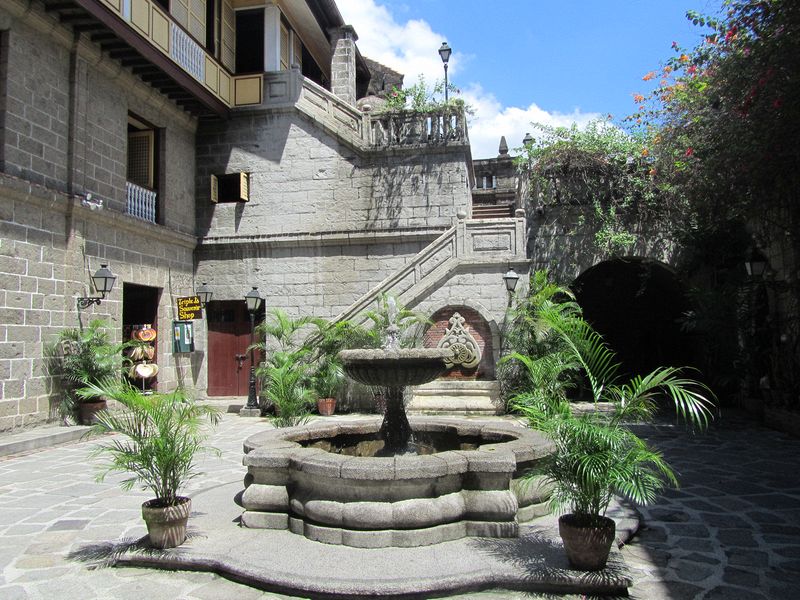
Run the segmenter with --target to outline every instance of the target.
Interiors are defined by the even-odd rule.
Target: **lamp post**
[[[99,305],[101,302],[112,289],[117,278],[108,268],[108,264],[101,264],[101,267],[91,277],[95,290],[102,295],[98,297],[79,297],[77,300],[77,305],[79,309],[85,309],[94,304]]]
[[[263,299],[258,292],[258,288],[253,286],[252,290],[245,295],[245,300],[250,319],[251,330],[250,331],[250,360],[251,364],[250,369],[248,399],[246,409],[251,410],[259,410],[256,391],[255,370],[254,339],[255,317],[256,313],[260,307]]]
[[[448,101],[448,64],[452,50],[445,41],[444,41],[438,51],[444,66],[445,81],[444,85],[445,97],[445,105]]]

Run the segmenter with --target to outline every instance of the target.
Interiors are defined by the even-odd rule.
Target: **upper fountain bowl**
[[[423,384],[433,380],[446,371],[446,359],[452,358],[452,350],[433,348],[415,348],[413,349],[364,349],[344,350],[339,353],[346,374],[351,378],[365,385],[391,387]]]

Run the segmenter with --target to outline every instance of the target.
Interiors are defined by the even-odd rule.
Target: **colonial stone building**
[[[265,299],[264,307],[331,318],[357,315],[382,291],[429,315],[461,314],[491,359],[499,352],[499,333],[508,299],[501,275],[511,266],[525,272],[526,222],[509,204],[501,218],[473,218],[474,176],[464,113],[452,110],[422,115],[357,110],[357,101],[368,93],[372,64],[359,54],[356,32],[345,24],[333,1],[308,0],[5,0],[0,8],[0,430],[6,431],[48,420],[57,399],[43,368],[43,346],[62,330],[99,317],[110,321],[118,340],[145,324],[157,329],[158,389],[184,385],[202,396],[240,396],[247,392],[249,321],[243,297],[254,285]],[[190,297],[203,282],[214,292],[202,318],[193,321],[194,352],[174,352],[172,334],[179,298]],[[98,304],[79,309],[78,298],[95,296],[90,277],[103,264],[117,276],[115,288]],[[492,377],[492,360],[483,359],[466,377]],[[381,86],[398,81],[399,74],[388,71]]]

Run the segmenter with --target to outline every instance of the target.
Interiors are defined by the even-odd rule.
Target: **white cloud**
[[[442,42],[447,40],[446,36],[433,30],[425,20],[409,20],[402,22],[385,7],[374,0],[336,0],[346,23],[353,25],[359,37],[357,44],[364,55],[406,75],[405,85],[412,85],[421,73],[430,84],[443,78],[443,67],[437,51]],[[493,94],[485,90],[476,82],[462,88],[462,96],[476,111],[470,119],[469,132],[473,158],[490,158],[496,156],[501,135],[505,137],[510,148],[519,147],[526,132],[531,132],[531,122],[568,126],[575,121],[579,126],[600,115],[592,113],[583,113],[576,109],[570,113],[549,112],[542,109],[533,102],[527,107],[503,106]],[[467,64],[471,57],[454,50],[449,63],[449,74],[457,75],[461,67]]]

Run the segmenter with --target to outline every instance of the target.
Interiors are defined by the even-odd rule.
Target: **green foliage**
[[[444,80],[439,80],[434,83],[433,87],[429,88],[423,75],[419,75],[417,82],[407,88],[399,88],[395,86],[386,98],[387,104],[383,110],[405,110],[422,113],[440,110],[446,107],[458,107],[463,108],[467,114],[472,114],[473,110],[461,99],[456,96],[461,92],[452,84],[448,82],[448,101],[444,102]]]
[[[542,394],[565,396],[567,390],[575,386],[576,372],[559,361],[565,349],[564,343],[540,317],[539,312],[542,308],[552,307],[565,312],[581,311],[570,290],[552,281],[546,269],[531,273],[527,296],[521,298],[509,312],[505,336],[504,347],[517,357],[525,357],[524,361],[500,360],[497,373],[505,399],[517,395],[516,402],[522,402],[520,394],[525,390],[535,398]]]
[[[312,367],[302,360],[304,353],[296,351],[292,352],[279,351],[272,354],[269,360],[263,365],[262,375],[266,384],[265,389],[267,395],[276,407],[276,414],[272,419],[272,423],[277,427],[293,427],[307,422],[311,415],[310,410],[316,399],[312,385]]]
[[[359,342],[364,345],[350,347],[371,348],[380,348],[385,341],[386,332],[391,323],[390,298],[394,298],[397,313],[395,317],[395,324],[399,329],[400,343],[401,347],[413,347],[418,344],[424,329],[430,322],[425,316],[409,309],[397,301],[394,297],[387,293],[382,293],[376,300],[376,308],[364,312],[362,316],[372,323],[371,327],[362,329]]]
[[[83,398],[105,396],[118,402],[123,408],[119,411],[100,411],[97,415],[97,422],[91,429],[92,434],[118,433],[124,435],[124,439],[114,437],[98,446],[92,456],[109,459],[97,478],[101,482],[109,472],[122,472],[130,476],[120,483],[123,489],[130,490],[136,485],[153,493],[160,506],[172,506],[176,504],[179,493],[186,483],[198,475],[195,462],[198,451],[214,450],[203,445],[206,436],[202,428],[203,423],[217,424],[219,417],[216,408],[196,404],[180,389],[172,393],[144,395],[126,381],[108,378],[96,383],[90,383],[76,392]]]
[[[593,225],[596,229],[595,241],[597,248],[610,254],[624,254],[637,240],[630,228],[637,218],[647,215],[651,218],[660,211],[659,191],[652,179],[652,164],[643,137],[626,133],[607,120],[594,120],[581,129],[575,123],[570,127],[552,127],[540,124],[532,124],[541,134],[523,148],[523,155],[517,158],[517,165],[527,176],[534,196],[539,204],[576,204],[592,206]]]
[[[555,510],[572,512],[590,517],[604,514],[614,494],[618,494],[636,503],[651,503],[666,484],[677,485],[676,477],[659,452],[650,448],[626,426],[631,421],[649,422],[654,418],[661,396],[672,401],[679,416],[693,426],[704,429],[711,415],[713,394],[703,384],[683,376],[679,368],[663,367],[625,382],[618,377],[619,367],[613,352],[577,311],[564,309],[554,304],[539,307],[538,320],[565,344],[562,349],[537,359],[514,353],[503,360],[519,362],[529,374],[531,385],[510,401],[528,419],[531,427],[541,430],[554,442],[556,449],[552,460],[545,469],[544,475],[555,486],[551,500]],[[580,371],[588,378],[595,409],[576,415],[560,387],[543,391],[533,388],[542,379],[540,371],[560,377],[564,372]]]
[[[92,320],[86,327],[67,328],[61,331],[55,340],[44,347],[45,370],[62,387],[63,396],[59,405],[59,411],[63,419],[74,417],[81,398],[75,393],[78,388],[88,384],[95,384],[107,379],[120,378],[125,362],[122,352],[126,345],[112,343],[108,324],[105,320]]]

